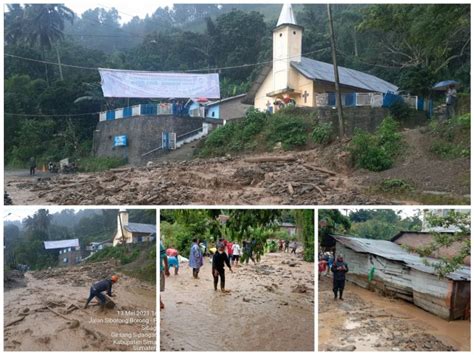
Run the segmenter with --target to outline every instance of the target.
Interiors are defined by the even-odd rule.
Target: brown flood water
[[[101,313],[94,299],[87,310],[82,308],[88,296],[90,286],[96,279],[86,275],[91,272],[97,272],[92,263],[91,266],[57,269],[36,274],[29,272],[25,275],[27,286],[4,291],[4,350],[10,351],[154,351],[156,347],[156,287],[123,275],[113,287],[114,300],[117,305],[114,309],[107,309]],[[79,307],[71,312],[66,312],[71,303]],[[105,266],[100,264],[99,271],[103,272]],[[8,326],[8,324],[19,319],[17,323]]]
[[[344,301],[333,301],[332,279],[324,276],[319,283],[319,351],[341,351],[345,350],[366,351],[453,351],[470,351],[470,321],[446,321],[410,303],[401,300],[384,297],[350,283],[346,283],[346,287],[344,291]]]
[[[233,275],[226,268],[226,288],[231,291],[226,294],[214,291],[210,263],[208,258],[200,272],[200,280],[192,279],[192,272],[186,264],[182,262],[179,276],[175,276],[172,269],[170,277],[166,278],[166,290],[161,295],[166,308],[160,312],[160,350],[165,351],[179,350],[189,351],[314,351],[314,264],[303,261],[301,257],[282,253],[271,253],[264,256],[256,266],[250,264],[236,268]]]

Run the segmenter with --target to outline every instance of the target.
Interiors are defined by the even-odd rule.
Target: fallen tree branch
[[[250,163],[254,163],[273,162],[289,162],[296,161],[296,157],[295,157],[291,155],[289,156],[274,156],[260,157],[250,158],[244,159],[245,162]]]
[[[18,323],[26,318],[26,315],[22,316],[10,322],[5,325],[5,328],[13,325],[17,323]]]

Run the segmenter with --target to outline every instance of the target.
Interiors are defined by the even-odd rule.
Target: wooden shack
[[[342,255],[349,266],[348,280],[362,287],[379,292],[384,295],[396,297],[409,301],[427,311],[447,320],[464,319],[470,306],[470,267],[462,266],[456,271],[443,277],[437,275],[432,263],[436,263],[437,259],[423,258],[416,254],[408,252],[397,244],[390,241],[348,237],[344,236],[332,236],[336,242],[336,253]],[[371,268],[375,268],[374,277],[370,282],[368,276]]]

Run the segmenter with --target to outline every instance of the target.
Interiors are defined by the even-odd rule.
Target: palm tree
[[[9,11],[12,11],[11,17],[13,18],[5,30],[7,40],[13,43],[25,43],[32,46],[38,45],[42,51],[44,60],[46,50],[51,50],[53,46],[55,47],[59,69],[60,79],[63,80],[63,76],[59,50],[57,43],[64,38],[65,21],[73,22],[74,18],[74,12],[66,6],[59,4],[27,4],[22,8],[17,5],[8,5]],[[46,80],[48,81],[47,66],[46,69]]]

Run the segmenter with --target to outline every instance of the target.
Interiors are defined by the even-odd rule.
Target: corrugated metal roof
[[[68,240],[46,241],[44,241],[44,245],[46,250],[55,249],[59,249],[73,247],[79,247],[79,243],[78,239],[70,239]]]
[[[143,233],[156,234],[156,225],[137,223],[129,223],[123,227],[132,233]]]
[[[382,93],[393,92],[398,92],[398,87],[390,83],[375,76],[355,70],[338,66],[339,76],[339,80],[341,85],[349,86]],[[291,61],[291,66],[293,67],[306,77],[313,80],[320,80],[330,82],[335,82],[333,64],[327,63],[303,57],[302,57],[300,62]]]
[[[243,98],[248,95],[246,94],[248,93],[243,93],[245,94],[240,94],[235,96],[229,97],[216,101],[207,103],[206,106],[212,106],[218,104],[225,103],[225,102],[241,98]]]
[[[437,274],[434,268],[425,264],[424,261],[426,259],[428,262],[433,263],[440,262],[435,259],[431,258],[423,258],[418,255],[408,252],[397,244],[390,241],[348,237],[342,236],[333,236],[336,240],[345,246],[357,252],[377,255],[390,260],[400,261],[412,268],[426,273]],[[446,277],[450,279],[459,281],[464,280],[470,281],[471,277],[470,267],[462,266],[454,272],[447,275]]]

